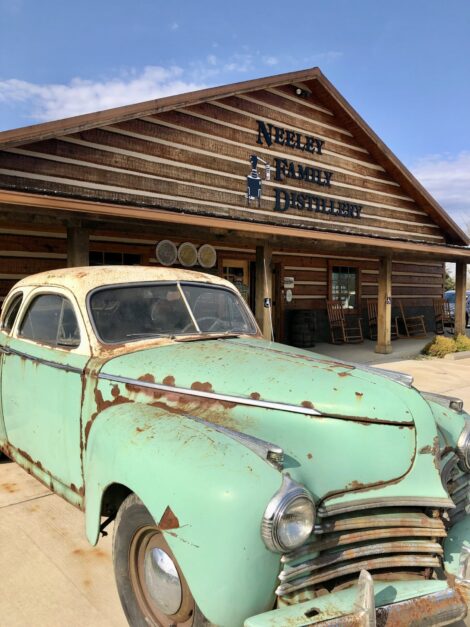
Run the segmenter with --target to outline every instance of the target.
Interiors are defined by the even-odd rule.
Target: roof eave
[[[136,104],[122,106],[105,110],[37,124],[0,132],[0,148],[8,148],[61,135],[78,132],[106,124],[113,124],[137,117],[146,116],[181,107],[185,107],[218,98],[246,92],[262,87],[272,87],[295,81],[299,82],[316,79],[322,74],[318,67],[305,70],[280,74],[265,78],[261,78],[169,96]]]

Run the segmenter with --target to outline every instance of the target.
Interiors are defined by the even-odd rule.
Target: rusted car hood
[[[189,394],[193,391],[220,394],[276,403],[282,403],[316,411],[323,415],[385,423],[413,423],[413,417],[407,403],[408,395],[417,393],[384,378],[311,352],[261,340],[240,338],[179,342],[169,345],[144,349],[108,360],[100,372],[134,380],[172,386]]]
[[[102,368],[96,394],[98,410],[120,403],[126,403],[124,411],[134,413],[137,433],[150,427],[139,422],[139,413],[131,404],[145,403],[164,410],[164,414],[191,416],[272,442],[282,447],[286,457],[285,467],[293,477],[305,483],[315,496],[357,494],[361,496],[364,489],[370,489],[374,497],[384,493],[385,487],[412,500],[445,496],[436,462],[437,431],[430,408],[417,391],[377,374],[309,352],[278,344],[247,338],[179,342],[157,347],[150,347],[109,359]],[[281,403],[281,408],[269,407],[269,403]],[[175,419],[175,439],[179,431]],[[247,399],[260,402],[252,406]]]

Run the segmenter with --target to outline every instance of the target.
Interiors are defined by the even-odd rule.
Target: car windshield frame
[[[103,345],[115,345],[124,344],[146,340],[153,340],[163,338],[177,339],[187,337],[197,338],[212,337],[230,337],[242,335],[256,336],[260,332],[253,314],[242,297],[237,290],[219,284],[207,283],[200,281],[176,280],[157,281],[143,281],[132,283],[121,283],[102,285],[91,290],[86,297],[86,307],[89,321],[96,337]],[[180,293],[181,299],[194,326],[197,331],[187,331],[179,333],[148,333],[136,334],[136,337],[128,337],[112,341],[104,339],[100,332],[96,323],[92,306],[92,299],[98,292],[129,288],[141,288],[166,285],[176,287]],[[251,331],[204,331],[200,329],[183,289],[184,286],[198,287],[223,291],[237,298],[246,321],[251,327]]]

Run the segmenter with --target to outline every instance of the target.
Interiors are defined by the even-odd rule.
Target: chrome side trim
[[[368,373],[378,375],[396,382],[406,387],[411,388],[414,380],[413,376],[397,371],[389,370],[373,366],[369,366],[361,364],[357,364],[353,362],[345,362],[351,365],[354,365],[356,369]]]
[[[421,396],[428,401],[434,402],[442,406],[453,410],[461,414],[463,410],[463,400],[456,397],[439,394],[435,393],[427,392],[420,392]]]
[[[253,436],[232,430],[228,428],[202,419],[192,415],[184,415],[193,420],[227,436],[239,442],[243,445],[251,450],[260,457],[277,468],[282,470],[282,466],[284,453],[282,448],[276,445]]]
[[[150,382],[104,373],[99,373],[98,378],[115,382],[138,386],[176,394],[181,394],[232,403],[240,405],[259,407],[268,409],[284,411],[306,415],[320,416],[322,413],[312,408],[302,407],[290,404],[280,403],[268,401],[257,400],[245,397],[235,396],[197,390],[190,389]]]
[[[47,366],[64,371],[78,374],[82,375],[83,369],[79,368],[65,364],[63,364],[38,357],[13,349],[9,347],[1,347],[1,352],[7,355],[12,355],[32,361],[39,364]]]
[[[426,497],[401,497],[391,496],[374,499],[363,499],[351,502],[340,503],[328,506],[326,503],[320,506],[317,512],[318,516],[324,518],[324,517],[335,516],[339,514],[352,512],[364,509],[369,509],[383,507],[414,507],[426,507],[450,509],[456,507],[451,499]]]

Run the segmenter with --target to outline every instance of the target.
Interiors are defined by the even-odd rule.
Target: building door
[[[232,259],[223,259],[222,264],[222,274],[223,278],[231,282],[237,288],[244,299],[253,311],[254,303],[252,297],[252,292],[250,288],[251,283],[250,270],[250,263],[248,260]]]

